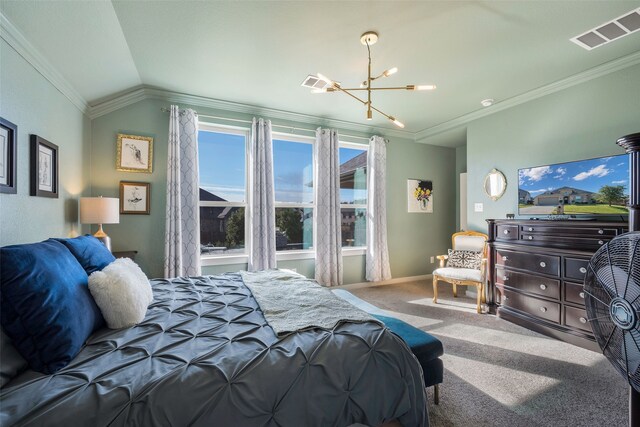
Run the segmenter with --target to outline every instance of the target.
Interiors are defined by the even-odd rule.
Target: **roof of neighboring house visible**
[[[354,157],[348,161],[340,165],[340,175],[341,177],[345,175],[354,173],[357,169],[362,168],[366,168],[367,162],[367,151],[364,152]]]
[[[221,201],[223,202],[228,201],[202,188],[199,188],[199,200],[202,201]]]
[[[527,197],[527,196],[531,197],[531,196],[530,192],[522,189],[519,189],[518,192],[518,196],[521,197]]]
[[[582,190],[571,187],[564,186],[553,190],[542,193],[535,197],[544,196],[553,196],[562,194],[563,195],[568,192],[569,195],[590,195],[597,194],[586,190]]]

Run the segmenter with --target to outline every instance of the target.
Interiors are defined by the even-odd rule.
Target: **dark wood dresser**
[[[628,229],[627,222],[524,220],[487,220],[490,246],[487,295],[491,310],[496,312],[499,317],[533,330],[579,346],[600,351],[591,331],[584,305],[583,281],[589,259],[600,246]]]

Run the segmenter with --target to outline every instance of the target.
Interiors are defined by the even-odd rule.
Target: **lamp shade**
[[[84,197],[80,199],[80,222],[84,224],[110,224],[119,223],[119,198],[93,197]]]

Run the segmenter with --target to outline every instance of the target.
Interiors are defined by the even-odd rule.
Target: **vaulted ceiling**
[[[372,104],[402,120],[409,132],[426,131],[481,110],[480,100],[494,98],[497,105],[615,61],[640,64],[640,31],[588,52],[568,39],[638,7],[638,1],[421,1],[410,2],[254,1],[168,2],[152,1],[1,1],[0,9],[5,16],[90,105],[143,85],[177,92],[310,115],[366,124],[364,107],[341,93],[314,95],[299,85],[308,74],[322,73],[348,86],[357,86],[366,76],[367,55],[358,38],[366,30],[378,31],[381,39],[372,48],[374,74],[396,65],[400,70],[383,83],[396,86],[411,84],[437,84],[436,92],[375,92]],[[375,113],[372,125],[393,128],[392,124]]]

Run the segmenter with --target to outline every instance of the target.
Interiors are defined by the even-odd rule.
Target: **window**
[[[248,131],[236,129],[216,127],[200,123],[198,136],[199,158],[201,255],[245,254],[246,237],[247,175],[247,163],[246,158]]]
[[[314,198],[313,177],[313,139],[275,134],[273,141],[273,151],[276,229],[276,251],[305,250],[313,249],[313,202]]]
[[[355,144],[340,143],[340,190],[342,221],[342,247],[366,247],[366,217],[367,195],[367,146]]]

